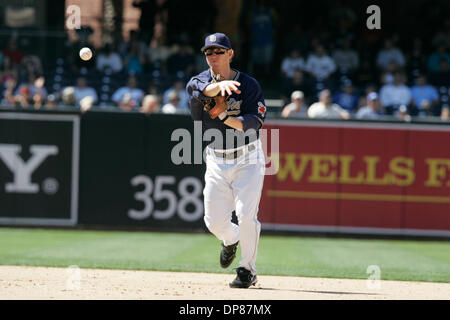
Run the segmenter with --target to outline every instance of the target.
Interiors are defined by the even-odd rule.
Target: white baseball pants
[[[238,265],[247,269],[256,274],[255,265],[261,226],[257,216],[265,172],[265,160],[260,139],[252,143],[256,148],[249,152],[246,146],[235,149],[228,149],[225,153],[242,150],[243,154],[235,159],[225,159],[216,155],[217,150],[207,147],[206,154],[206,165],[204,197],[205,209],[204,220],[208,229],[219,239],[223,241],[224,245],[230,245],[240,241],[242,259]],[[239,226],[231,222],[232,210],[235,210]]]

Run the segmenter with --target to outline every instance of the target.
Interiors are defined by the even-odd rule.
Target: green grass
[[[231,267],[226,270],[220,268],[218,261],[220,242],[211,234],[186,234],[139,232],[123,232],[0,228],[0,265],[17,265],[65,267],[72,265],[87,268],[122,269],[176,271],[232,273]],[[263,235],[260,240],[257,263],[258,274],[275,275],[368,279],[366,271],[369,265],[378,265],[381,270],[381,278],[387,280],[450,282],[450,241],[436,241],[371,240],[267,236]],[[232,267],[236,267],[239,259],[236,259]]]

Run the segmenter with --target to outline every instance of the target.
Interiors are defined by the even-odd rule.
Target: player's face
[[[217,47],[213,47],[206,50],[204,52],[208,65],[213,68],[223,66],[221,65],[229,64],[230,58],[230,50],[228,50],[221,48]]]

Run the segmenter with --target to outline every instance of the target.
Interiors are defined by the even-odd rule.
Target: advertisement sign
[[[77,224],[78,206],[78,183],[79,131],[79,116],[69,115],[13,113],[0,113],[0,224],[73,226]]]
[[[156,114],[149,116],[133,113],[128,114],[116,113],[89,112],[82,116],[82,142],[80,186],[82,191],[80,195],[80,223],[88,225],[118,226],[188,228],[204,228],[203,213],[204,164],[174,164],[171,157],[172,150],[179,141],[172,141],[172,135],[177,129],[193,135],[193,123],[190,117],[185,116]]]
[[[276,175],[266,176],[260,212],[267,229],[283,229],[340,232],[427,235],[450,234],[450,149],[442,142],[450,139],[450,128],[446,126],[424,125],[318,122],[301,121],[295,124],[287,122],[268,125],[268,128],[280,128],[279,169]]]

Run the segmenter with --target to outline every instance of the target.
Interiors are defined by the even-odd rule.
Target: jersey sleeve
[[[202,92],[210,83],[207,79],[203,79],[201,76],[197,76],[190,79],[186,86],[186,92],[188,96],[188,105],[190,109],[191,116],[193,120],[202,120],[203,112],[203,108],[205,101],[212,99],[204,95]]]
[[[254,78],[249,78],[248,84],[244,90],[243,109],[241,114],[238,118],[243,122],[243,128],[245,132],[249,129],[259,130],[262,126],[264,122],[266,115],[266,109],[265,102],[262,90],[258,82]]]
[[[210,100],[211,98],[206,96],[203,94],[203,90],[210,84],[211,84],[207,79],[203,79],[199,77],[193,77],[188,83],[186,87],[186,90],[189,97],[189,101],[190,101],[195,98],[195,99],[202,100]]]

